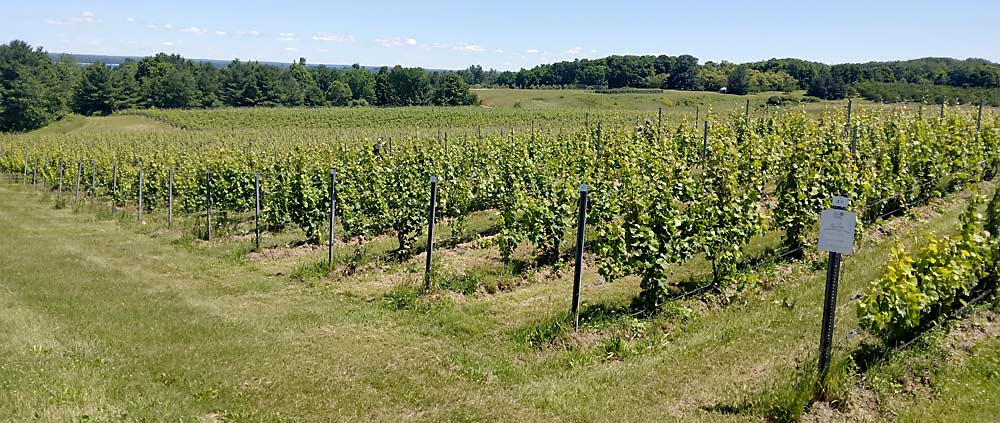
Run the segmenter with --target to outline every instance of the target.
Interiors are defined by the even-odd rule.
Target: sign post
[[[582,257],[585,231],[586,217],[586,212],[588,201],[588,185],[584,183],[580,185],[579,191],[580,195],[579,200],[575,257],[574,280],[571,312],[572,312],[574,320],[574,331],[578,331],[579,325],[579,315],[580,297],[582,273]]]
[[[848,197],[840,196],[834,196],[832,203],[832,208],[823,211],[821,216],[818,249],[829,253],[822,321],[822,330],[820,342],[819,371],[820,380],[824,379],[830,363],[837,301],[837,291],[839,280],[841,258],[842,254],[850,255],[853,251],[853,244],[856,228],[856,214],[846,210],[849,203]]]
[[[138,189],[137,218],[137,222],[141,223],[142,219],[143,201],[143,172],[141,166],[138,170]]]
[[[255,247],[256,251],[260,251],[260,223],[261,201],[260,181],[259,172],[254,172],[255,180]]]
[[[173,170],[171,166],[168,170],[168,205],[167,209],[168,219],[168,228],[172,228],[172,224],[173,194]]]
[[[206,241],[211,241],[211,209],[212,205],[211,188],[211,173],[209,169],[206,169],[205,174],[205,190],[206,212]]]
[[[328,267],[333,269],[335,233],[334,230],[336,215],[336,173],[335,169],[330,169],[330,183],[329,192],[330,200],[328,244]],[[447,133],[445,136],[445,140],[447,140]]]
[[[118,171],[117,162],[114,162],[113,165],[112,188],[111,198],[112,212],[113,217],[116,213],[116,205],[117,191],[118,183],[117,185],[118,177]]]
[[[58,190],[60,198],[61,198],[63,185],[63,181],[65,170],[65,164],[63,160],[61,158],[60,162],[59,181]]]
[[[78,165],[77,169],[76,182],[74,193],[74,201],[79,201],[81,182],[83,170],[83,165],[82,160],[78,160]]]
[[[431,286],[431,279],[432,253],[434,237],[434,225],[436,217],[437,189],[438,178],[435,176],[430,176],[430,201],[428,211],[428,235],[426,245],[426,255],[424,280],[425,290],[430,290]]]

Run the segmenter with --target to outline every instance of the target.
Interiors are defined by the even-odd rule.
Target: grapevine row
[[[711,116],[701,129],[686,121],[661,124],[651,119],[635,123],[596,124],[574,129],[538,129],[443,140],[434,133],[397,139],[392,146],[371,137],[360,141],[329,136],[318,130],[201,130],[138,134],[110,133],[101,136],[32,134],[0,136],[0,167],[10,173],[34,174],[50,188],[58,184],[60,163],[65,163],[65,178],[95,182],[94,195],[111,196],[116,205],[135,204],[139,168],[143,171],[143,206],[148,212],[166,207],[168,169],[174,173],[174,204],[179,212],[197,213],[205,209],[204,173],[211,170],[213,210],[237,214],[254,209],[254,172],[261,174],[264,225],[271,231],[297,225],[311,242],[319,242],[329,203],[329,169],[338,171],[337,197],[344,239],[365,239],[390,234],[398,239],[400,253],[409,253],[425,222],[429,176],[440,177],[439,216],[461,225],[471,212],[494,212],[497,243],[505,260],[525,241],[535,246],[541,263],[562,261],[567,235],[575,220],[577,187],[582,181],[591,185],[589,249],[597,254],[602,275],[612,280],[632,273],[642,276],[643,299],[654,307],[666,300],[668,267],[701,254],[711,262],[717,287],[731,283],[749,240],[767,231],[783,230],[789,252],[810,245],[816,214],[835,193],[850,197],[863,225],[883,214],[971,182],[992,177],[1000,159],[998,124],[995,118],[978,128],[975,116],[955,113],[931,120],[904,114],[852,113],[833,111],[815,119],[800,113],[772,114],[751,118],[741,115]]]

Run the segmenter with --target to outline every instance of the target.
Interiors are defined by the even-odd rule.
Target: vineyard
[[[426,223],[430,176],[440,179],[438,216],[464,231],[463,222],[473,213],[490,211],[497,244],[505,260],[524,241],[535,247],[538,263],[553,264],[562,260],[576,213],[577,188],[582,182],[591,186],[588,249],[598,255],[604,275],[612,280],[627,274],[641,274],[654,304],[670,283],[662,278],[665,268],[701,254],[712,262],[715,285],[731,284],[749,242],[771,230],[784,234],[783,252],[793,255],[809,245],[817,215],[835,194],[847,195],[863,224],[991,176],[1000,162],[997,123],[989,121],[978,133],[976,115],[952,114],[936,119],[867,113],[839,111],[814,120],[803,114],[710,116],[696,128],[694,122],[661,123],[656,117],[641,119],[638,125],[600,122],[604,115],[576,128],[494,129],[499,122],[515,125],[531,124],[529,117],[569,120],[567,114],[513,114],[483,118],[482,114],[416,113],[385,109],[376,118],[407,126],[414,115],[445,126],[483,122],[458,136],[439,131],[414,131],[340,139],[320,130],[252,129],[245,131],[191,131],[147,135],[111,134],[100,136],[3,136],[2,167],[9,173],[21,173],[24,181],[63,191],[74,182],[90,196],[107,197],[118,207],[128,209],[138,204],[140,169],[143,213],[162,211],[169,205],[187,216],[206,211],[209,199],[216,214],[241,216],[255,210],[255,173],[260,178],[262,226],[273,232],[289,227],[301,228],[308,242],[318,243],[328,221],[330,170],[336,171],[340,242],[353,243],[389,234],[398,238],[398,253],[409,254]],[[182,127],[212,128],[246,123],[230,119],[237,114],[259,126],[269,125],[258,110],[207,114],[194,111],[142,112]],[[359,120],[353,110],[322,115],[327,119],[277,124],[310,128]]]
[[[722,114],[701,108],[697,116],[663,118],[655,112],[592,112],[473,108],[302,110],[141,110],[124,112],[177,127],[180,131],[0,135],[0,168],[18,182],[55,195],[58,207],[81,201],[128,219],[167,215],[194,238],[251,239],[257,230],[296,238],[287,244],[254,245],[247,253],[299,245],[330,245],[347,257],[362,257],[375,243],[392,244],[383,255],[365,256],[366,261],[407,264],[425,255],[430,199],[436,198],[434,220],[449,230],[434,239],[445,251],[470,242],[491,252],[492,265],[514,272],[560,270],[572,261],[581,185],[588,185],[584,253],[603,283],[636,277],[640,281],[625,314],[651,320],[673,312],[678,299],[755,290],[761,281],[754,271],[763,265],[815,258],[818,217],[835,194],[848,197],[858,219],[858,241],[868,236],[865,230],[946,196],[993,179],[1000,166],[1000,117],[962,110],[929,117],[922,112],[831,108],[820,114],[751,108]],[[903,249],[896,252],[889,272],[866,291],[857,309],[861,326],[889,345],[907,340],[974,297],[993,288],[1000,200],[993,199],[984,218],[978,214],[984,203],[976,199],[961,218],[961,239],[930,239],[913,260]],[[524,337],[534,349],[552,348],[565,333],[563,316],[550,325],[531,329]],[[676,269],[697,262],[710,266],[710,277],[693,280],[676,276]],[[434,289],[456,290],[456,275],[428,274]],[[344,258],[321,274],[360,267]],[[391,301],[407,291],[391,287],[382,292]],[[469,295],[486,295],[476,286],[457,289]],[[903,286],[921,294],[919,302],[900,290]],[[955,275],[953,283],[939,280],[942,271]],[[904,318],[893,317],[895,309],[911,308]],[[437,195],[432,197],[431,178],[436,178]]]

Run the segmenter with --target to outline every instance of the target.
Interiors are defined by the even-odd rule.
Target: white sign
[[[856,228],[856,217],[854,213],[846,210],[830,209],[823,211],[821,217],[820,224],[818,248],[820,250],[850,255],[853,251],[853,245]]]

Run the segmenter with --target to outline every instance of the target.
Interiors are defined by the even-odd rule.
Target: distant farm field
[[[529,90],[497,88],[493,89],[476,89],[472,90],[486,104],[502,108],[513,107],[528,109],[591,109],[596,110],[613,109],[636,110],[655,110],[659,108],[689,110],[693,113],[695,106],[710,107],[723,111],[743,107],[747,98],[753,103],[763,105],[771,96],[784,96],[801,100],[804,96],[805,91],[798,91],[786,94],[781,92],[759,93],[747,96],[738,96],[700,91],[651,90],[639,93],[611,94],[600,94],[592,90],[556,89],[543,89]],[[833,102],[823,102],[828,105]]]

